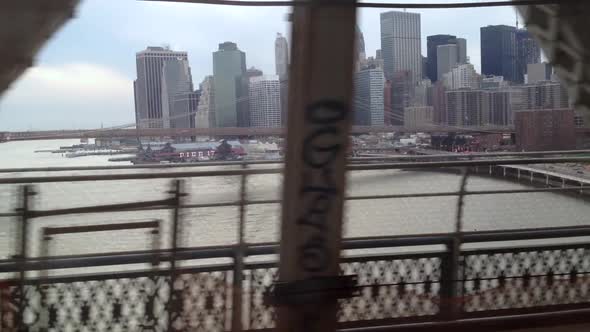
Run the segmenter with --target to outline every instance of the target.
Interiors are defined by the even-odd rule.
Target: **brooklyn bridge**
[[[221,128],[151,128],[139,129],[117,128],[95,129],[66,130],[33,131],[11,132],[0,132],[0,141],[63,139],[83,138],[128,137],[182,137],[203,136],[226,137],[261,136],[282,136],[285,132],[284,128],[227,127]],[[431,125],[433,126],[415,127],[391,126],[354,126],[351,131],[352,134],[379,133],[412,133],[416,132],[431,133],[499,133],[514,133],[514,127],[497,127],[493,126],[479,127],[460,127],[441,125]]]

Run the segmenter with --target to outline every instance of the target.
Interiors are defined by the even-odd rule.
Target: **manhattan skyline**
[[[259,68],[266,74],[274,74],[274,40],[278,32],[289,38],[290,28],[286,18],[289,8],[239,8],[216,6],[142,2],[138,1],[108,1],[86,0],[77,11],[77,17],[65,26],[44,48],[33,67],[5,94],[0,102],[0,130],[95,128],[102,124],[106,127],[134,122],[132,82],[136,74],[133,54],[149,45],[154,46],[169,45],[172,49],[188,51],[195,87],[207,75],[212,75],[211,54],[217,49],[217,45],[225,41],[235,41],[248,56],[247,66]],[[500,24],[515,25],[516,16],[512,7],[500,7],[487,9],[433,10],[409,10],[421,14],[421,32],[422,54],[426,55],[426,36],[434,34],[453,34],[468,40],[468,55],[478,71],[480,71],[479,28],[487,25]],[[364,35],[367,56],[374,56],[375,50],[380,48],[380,35],[379,16],[383,9],[360,9],[359,14],[359,25]],[[456,23],[459,15],[461,24]]]

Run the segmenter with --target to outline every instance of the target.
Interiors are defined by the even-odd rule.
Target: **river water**
[[[464,231],[584,225],[590,221],[590,203],[574,197],[551,193],[528,193],[472,196],[466,197],[464,215]],[[458,197],[445,197],[370,200],[350,201],[346,205],[345,237],[448,232],[453,231]],[[52,209],[159,199],[167,197],[171,179],[155,179],[141,180],[50,183],[37,185],[38,194],[34,199],[34,209]],[[455,191],[459,188],[460,176],[447,173],[416,171],[387,170],[383,171],[360,171],[349,174],[348,196]],[[236,243],[238,207],[184,209],[180,246],[222,245]],[[108,251],[151,249],[155,244],[147,230],[121,231],[55,236],[47,254],[72,254]],[[33,152],[40,149],[49,149],[79,143],[75,140],[12,142],[0,144],[0,168],[99,165],[114,165],[107,161],[108,156],[83,157],[70,159],[57,154]],[[160,246],[168,246],[167,228],[170,223],[170,211],[145,211],[110,214],[73,215],[35,219],[32,223],[29,242],[32,256],[40,255],[41,228],[48,227],[138,221],[155,219],[162,220],[164,236],[158,240]],[[198,177],[185,179],[186,203],[199,204],[238,201],[240,177]],[[247,206],[246,239],[251,243],[279,240],[280,206],[276,204]],[[255,175],[248,178],[248,199],[278,199],[280,194],[281,175]],[[15,251],[17,230],[15,218],[0,217],[0,258],[5,258]],[[517,189],[528,188],[524,185],[506,180],[471,176],[468,181],[467,190]],[[16,185],[0,185],[0,213],[13,212],[18,202]],[[59,172],[59,174],[100,174],[106,172]],[[226,169],[231,167],[200,167],[193,170]],[[22,174],[0,173],[1,177],[25,176]],[[136,170],[119,170],[106,173],[130,173]],[[58,173],[29,173],[25,175],[57,175]],[[142,170],[139,172],[161,172],[174,170]],[[280,167],[273,165],[261,167]]]

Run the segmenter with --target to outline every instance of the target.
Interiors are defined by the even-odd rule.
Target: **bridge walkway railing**
[[[93,330],[198,330],[219,331],[234,330],[235,314],[246,331],[274,328],[275,308],[269,294],[277,274],[277,243],[237,243],[233,245],[208,247],[186,247],[177,241],[185,223],[182,217],[182,209],[227,206],[235,206],[244,214],[244,207],[253,204],[277,204],[277,200],[249,200],[242,194],[240,201],[209,204],[186,204],[180,178],[237,175],[246,180],[247,176],[279,173],[280,169],[241,169],[231,170],[136,173],[0,178],[0,184],[25,184],[20,190],[21,203],[16,212],[2,215],[18,219],[20,242],[13,257],[0,261],[1,284],[0,313],[2,330],[23,329],[32,331]],[[354,238],[344,240],[341,268],[342,274],[356,276],[355,297],[341,300],[338,318],[342,330],[413,323],[438,322],[584,309],[590,309],[590,226],[573,227],[476,232]],[[36,183],[132,179],[145,179],[154,177],[173,178],[167,197],[157,200],[55,209],[35,210],[32,203],[40,198],[31,184]],[[126,229],[147,229],[154,242],[150,250],[115,252],[107,246],[100,253],[69,255],[50,255],[52,246],[62,235]],[[42,256],[30,255],[31,227],[39,218],[135,211],[170,210],[172,232],[164,232],[164,220],[144,220],[123,223],[42,228]],[[406,163],[349,166],[353,170],[458,167],[465,170],[474,166],[536,163],[567,162],[580,159],[559,157],[522,160],[498,160]],[[458,212],[463,208],[462,196],[506,194],[513,190],[491,190],[469,191],[463,189],[452,192],[404,194],[348,197],[352,200],[447,196],[458,196]],[[579,187],[567,188],[527,188],[512,192],[546,192],[579,191]],[[171,247],[161,248],[162,237],[170,237]],[[241,181],[243,192],[248,181]],[[462,216],[457,213],[458,225]]]

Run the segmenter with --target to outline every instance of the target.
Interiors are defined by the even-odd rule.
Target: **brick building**
[[[542,110],[520,111],[514,113],[514,118],[516,134],[516,145],[519,150],[530,151],[568,150],[575,149],[576,141],[574,123],[574,111],[570,109],[556,109],[554,110]]]

